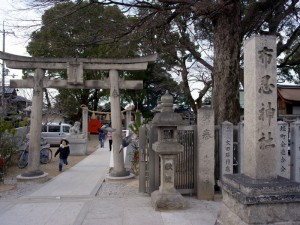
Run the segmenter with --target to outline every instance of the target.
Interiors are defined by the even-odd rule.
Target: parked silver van
[[[47,123],[49,124],[44,124],[42,127],[42,137],[46,139],[48,143],[52,146],[58,146],[60,143],[61,139],[66,138],[69,133],[69,131],[72,126],[72,125],[64,123]]]

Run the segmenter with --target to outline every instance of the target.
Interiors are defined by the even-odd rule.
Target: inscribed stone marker
[[[290,169],[288,168],[289,164],[288,149],[288,125],[286,122],[280,121],[278,123],[278,128],[277,147],[278,145],[277,152],[277,175],[290,179]]]
[[[205,200],[213,200],[214,196],[214,184],[215,186],[214,169],[215,162],[214,155],[214,150],[215,146],[214,137],[214,113],[212,109],[207,107],[203,107],[198,110],[197,121],[198,146],[197,149],[198,154],[197,161],[198,168],[197,169],[197,195],[198,199]]]
[[[276,149],[277,127],[277,97],[276,74],[276,37],[272,36],[255,36],[246,42],[245,47],[245,127],[244,150],[244,174],[255,179],[268,179],[277,177],[276,168]]]
[[[220,162],[221,163],[220,168],[221,169],[220,174],[220,180],[224,174],[232,174],[233,172],[233,124],[227,121],[226,121],[221,124],[220,130],[220,134],[221,138],[220,139],[221,143]]]
[[[300,182],[300,138],[299,140],[300,134],[300,122],[298,119],[297,121],[292,123],[291,128],[291,161],[292,159],[291,165],[292,163],[291,172],[291,179],[297,182]]]

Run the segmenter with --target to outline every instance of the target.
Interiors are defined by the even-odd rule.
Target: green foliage
[[[0,134],[2,134],[6,132],[10,133],[14,135],[16,131],[13,127],[11,122],[7,121],[6,121],[1,118],[0,121]]]
[[[17,143],[14,136],[16,132],[16,129],[15,129],[10,121],[6,121],[2,119],[0,119],[0,154],[1,164],[2,162],[5,164],[1,165],[0,169],[2,173],[5,172],[6,169],[10,162],[12,156],[18,149]]]
[[[132,132],[138,136],[139,136],[139,129],[142,124],[141,121],[141,113],[140,111],[136,111],[135,114],[135,121],[131,124],[129,124],[129,127]]]
[[[28,125],[28,123],[27,118],[24,118],[23,120],[19,122],[19,127],[24,127]]]
[[[113,42],[114,36],[127,31],[128,24],[130,21],[126,19],[126,16],[115,6],[103,6],[99,4],[94,5],[90,5],[86,2],[76,3],[69,2],[69,3],[58,4],[46,11],[42,17],[42,26],[40,30],[31,34],[31,41],[27,47],[28,52],[33,56],[48,57],[74,57],[89,58],[93,57],[102,58],[128,57],[136,54],[137,47],[133,43],[125,42]]]
[[[278,69],[278,76],[280,80],[297,84],[300,84],[300,52],[299,43],[296,44],[298,45],[293,46],[288,50],[286,54],[289,56],[278,60],[279,64]]]
[[[145,119],[152,119],[154,114],[150,111],[157,106],[157,102],[166,91],[167,90],[173,95],[175,104],[186,104],[186,99],[181,88],[181,84],[178,84],[169,74],[162,70],[158,70],[156,69],[162,65],[158,64],[150,64],[146,71],[135,72],[126,74],[126,79],[139,80],[143,80],[143,89],[139,90],[128,90],[121,92],[122,94],[121,99],[122,97],[123,102],[128,103],[132,102],[135,106],[141,113]]]
[[[132,172],[136,175],[139,175],[139,152],[138,141],[134,140],[131,144],[132,148],[132,152],[130,153],[131,161],[131,168]]]
[[[129,128],[137,137],[137,139],[133,140],[131,144],[132,148],[132,152],[130,153],[131,161],[131,169],[134,174],[137,175],[139,174],[139,148],[138,141],[139,133],[139,129],[142,124],[141,119],[141,113],[140,111],[136,111],[135,114],[135,119],[133,123],[131,124],[129,124]]]

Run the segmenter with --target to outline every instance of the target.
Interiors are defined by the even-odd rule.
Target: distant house
[[[17,93],[17,89],[6,86],[5,85],[4,92],[4,96],[6,104],[6,108],[7,112],[8,115],[13,114],[20,114],[25,111],[23,110],[27,107],[32,104],[32,102],[21,96],[18,96]],[[2,86],[0,86],[0,104],[2,110],[2,103],[3,93]]]
[[[300,118],[300,86],[298,85],[278,85],[277,88],[277,115],[279,120],[282,120],[288,122],[292,122],[294,121],[298,118]],[[240,90],[240,106],[243,113],[244,105],[244,90]]]
[[[11,104],[12,102],[11,106],[12,104],[18,112],[22,112],[27,108],[25,107],[31,106],[32,102],[31,101],[26,99],[25,97],[19,96],[15,96],[15,97],[11,99]]]
[[[4,97],[7,102],[7,105],[10,101],[11,103],[11,100],[17,96],[17,92],[15,88],[13,88],[5,86],[4,89]],[[2,85],[0,88],[0,97],[1,101],[0,104],[2,108],[3,91]]]
[[[186,106],[180,105],[179,106],[175,106],[174,112],[179,113],[181,115],[182,119],[191,124],[195,123],[195,115],[191,109],[189,109],[191,108]]]
[[[277,90],[277,98],[278,114],[278,118],[283,120],[284,121],[290,122],[294,121],[298,118],[300,118],[300,86],[298,85],[278,85]]]

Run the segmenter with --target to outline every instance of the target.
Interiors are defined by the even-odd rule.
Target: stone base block
[[[130,173],[130,174],[126,176],[121,176],[117,177],[115,176],[111,176],[109,173],[106,177],[106,179],[115,180],[124,180],[133,178],[136,176],[134,174]]]
[[[130,171],[125,170],[125,169],[121,171],[115,171],[114,168],[112,168],[109,173],[109,177],[113,177],[117,178],[120,177],[118,178],[122,177],[126,177],[130,176]]]
[[[158,190],[151,193],[151,198],[152,204],[155,209],[155,210],[162,209],[181,209],[186,207],[186,203],[182,195],[179,193],[178,192],[169,194],[163,193],[162,193]]]
[[[87,140],[86,138],[82,139],[78,139],[68,138],[69,142],[70,150],[70,155],[86,155],[87,153]]]
[[[216,224],[223,225],[253,225],[273,224],[276,225],[300,225],[300,216],[299,212],[300,206],[300,183],[293,182],[284,178],[279,178],[271,180],[258,180],[252,179],[242,174],[236,174],[234,175],[227,175],[223,176],[223,181],[220,182],[223,194],[223,204],[219,213]]]
[[[40,170],[34,170],[36,171],[32,171],[26,172],[17,176],[17,181],[26,182],[32,182],[30,181],[39,182],[44,182],[48,180],[49,180],[48,175],[48,173],[46,173]]]

